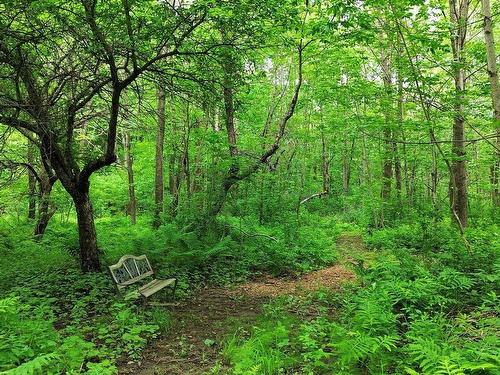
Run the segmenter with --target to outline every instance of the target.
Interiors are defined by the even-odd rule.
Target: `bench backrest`
[[[117,285],[118,289],[120,289],[139,281],[149,276],[152,276],[154,273],[148,259],[145,255],[138,256],[126,255],[120,258],[120,259],[116,264],[109,266],[109,269],[113,278]]]

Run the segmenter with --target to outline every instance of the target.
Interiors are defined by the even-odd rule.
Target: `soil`
[[[156,375],[185,375],[204,374],[219,363],[223,370],[225,365],[221,360],[220,353],[224,338],[239,327],[251,324],[261,312],[263,305],[273,298],[283,295],[302,295],[318,289],[340,290],[342,284],[355,278],[354,272],[345,264],[339,264],[306,274],[299,278],[279,278],[267,276],[255,281],[231,287],[205,288],[191,299],[182,301],[177,306],[167,306],[174,323],[168,333],[151,343],[144,353],[142,362],[136,363],[126,363],[121,366],[119,374]],[[353,235],[339,238],[338,245],[343,254],[348,249],[362,250],[361,237]]]

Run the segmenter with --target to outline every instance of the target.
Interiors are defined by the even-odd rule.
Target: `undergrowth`
[[[367,268],[357,267],[358,285],[345,287],[343,294],[317,293],[304,300],[280,298],[268,306],[261,322],[249,332],[229,339],[225,353],[236,374],[403,374],[417,375],[470,374],[500,374],[499,295],[500,278],[499,247],[496,227],[468,229],[466,243],[450,224],[442,221],[433,226],[407,225],[377,231],[366,237],[366,244],[379,255],[374,263]]]
[[[81,274],[78,268],[77,250],[78,242],[74,222],[52,222],[42,240],[28,240],[32,226],[7,219],[0,222],[0,373],[19,374],[114,374],[121,359],[138,360],[148,340],[166,332],[171,324],[168,314],[160,309],[145,308],[137,301],[129,301],[117,292],[109,275],[104,269],[125,254],[147,255],[159,277],[177,277],[179,281],[178,297],[183,298],[205,284],[225,284],[238,282],[260,273],[279,275],[297,274],[332,263],[336,260],[335,241],[331,219],[321,219],[321,224],[313,227],[305,223],[300,228],[287,225],[261,226],[252,218],[243,220],[227,217],[218,223],[218,231],[203,239],[174,223],[166,224],[154,231],[148,221],[131,227],[126,218],[103,218],[97,221],[97,229],[100,234],[99,246],[102,252],[103,273]]]

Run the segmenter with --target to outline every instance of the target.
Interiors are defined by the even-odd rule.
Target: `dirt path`
[[[220,359],[221,344],[225,336],[239,326],[252,323],[260,313],[262,306],[272,298],[282,295],[301,295],[322,288],[338,290],[344,282],[354,279],[354,273],[342,263],[306,274],[297,279],[267,277],[258,281],[249,282],[235,287],[215,288],[204,289],[191,299],[183,301],[177,306],[168,308],[174,323],[167,335],[152,343],[146,351],[142,362],[123,366],[120,370],[119,374],[158,375],[182,375],[203,374],[211,369]],[[363,246],[359,236],[342,236],[338,243],[341,253],[345,253],[346,248],[359,249]]]

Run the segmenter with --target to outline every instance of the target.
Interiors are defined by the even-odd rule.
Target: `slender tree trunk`
[[[383,79],[385,92],[385,103],[387,107],[385,113],[385,126],[383,132],[384,141],[382,182],[381,197],[384,203],[390,198],[391,192],[391,185],[393,166],[392,167],[393,155],[393,150],[391,125],[392,117],[391,119],[392,105],[391,99],[392,83],[392,76],[390,58],[386,53],[386,51],[382,50],[381,62]]]
[[[194,133],[195,141],[193,167],[193,177],[191,181],[190,192],[194,194],[200,191],[203,184],[204,176],[203,178],[202,157],[202,140],[200,132],[204,130],[205,132],[208,128],[209,120],[209,116],[207,107],[204,104],[203,109],[203,121],[194,121]],[[201,201],[202,200],[198,199],[198,206]],[[206,126],[202,127],[202,122]]]
[[[433,143],[431,146],[432,165],[430,175],[431,173],[431,199],[434,206],[438,205],[437,204],[437,193],[438,177],[437,158],[437,154],[436,147]],[[432,143],[432,138],[432,136],[430,139]]]
[[[186,158],[186,136],[185,132],[186,128],[184,125],[183,129],[179,129],[175,121],[173,122],[172,151],[169,162],[170,173],[169,178],[169,187],[171,194],[170,213],[172,217],[176,217],[179,203],[182,182],[185,176],[185,171],[188,166]],[[180,130],[182,130],[182,134],[180,134]],[[182,118],[181,121],[185,122]]]
[[[190,203],[191,193],[191,172],[189,152],[190,136],[191,125],[190,122],[191,121],[190,116],[190,107],[189,103],[186,103],[186,117],[183,138],[182,166],[183,175],[185,179],[186,183],[185,189],[188,200]]]
[[[226,200],[228,193],[231,188],[238,180],[239,167],[237,157],[238,153],[236,133],[234,121],[234,96],[232,80],[232,76],[233,68],[231,62],[228,58],[223,67],[225,75],[224,79],[223,94],[225,114],[224,119],[226,129],[226,133],[228,138],[229,154],[231,158],[231,164],[227,175],[222,182],[222,185],[214,195],[214,199],[209,205],[203,225],[209,225],[209,223],[222,209]]]
[[[330,190],[330,162],[324,132],[323,128],[321,128],[322,153],[322,173],[323,187],[323,191],[325,194],[329,194]]]
[[[136,224],[137,214],[137,202],[135,192],[135,188],[133,168],[133,161],[131,153],[131,147],[130,134],[127,129],[124,133],[124,138],[125,164],[127,172],[128,179],[128,183],[129,203],[128,211],[130,215],[131,224],[134,225]]]
[[[401,198],[402,184],[401,162],[399,155],[398,146],[396,142],[393,142],[394,165],[395,184],[397,196],[399,200]]]
[[[397,112],[398,125],[399,127],[398,135],[402,133],[404,116],[404,109],[403,86],[403,81],[401,75],[401,62],[399,57],[398,59],[398,64],[397,87],[398,91]],[[394,168],[397,196],[399,200],[401,198],[402,184],[402,177],[400,152],[399,152],[397,143],[393,142]]]
[[[232,158],[236,158],[238,152],[237,148],[236,133],[234,122],[234,95],[230,77],[226,77],[223,90],[224,101],[225,111],[225,122],[227,133],[230,155]],[[233,164],[237,161],[233,160]],[[230,72],[225,74],[230,75]]]
[[[454,115],[452,149],[453,156],[452,171],[450,178],[450,195],[452,218],[459,226],[462,230],[468,225],[468,206],[467,183],[466,158],[465,139],[465,131],[464,127],[465,121],[463,104],[466,78],[465,77],[465,68],[464,49],[466,40],[468,16],[469,0],[449,0],[450,10],[450,19],[454,27],[451,31],[451,43],[454,61],[453,68],[454,72],[455,92]]]
[[[259,225],[263,225],[265,221],[264,218],[264,199],[265,195],[264,190],[264,176],[261,174],[259,177],[259,203],[258,207]]]
[[[365,184],[366,184],[371,188],[372,179],[371,178],[371,171],[369,158],[368,151],[366,145],[366,137],[364,133],[362,135],[362,154],[363,164],[362,162],[363,168],[362,167],[363,173],[363,177]]]
[[[409,179],[409,194],[408,198],[412,205],[416,202],[415,196],[416,191],[415,187],[416,169],[416,161],[412,159],[411,164],[411,169]]]
[[[36,213],[36,179],[32,171],[28,168],[28,196],[29,200],[28,209],[28,219],[32,220],[35,219]],[[35,163],[34,150],[34,146],[31,141],[28,141],[27,161],[33,168]]]
[[[392,134],[389,129],[385,129],[383,133],[385,141],[384,142],[384,158],[383,165],[382,184],[381,197],[384,202],[390,198],[391,192],[392,168],[392,151],[391,142]]]
[[[410,197],[409,190],[410,192],[409,185],[409,178],[408,165],[408,161],[407,148],[405,143],[403,143],[402,147],[403,163],[403,167],[404,181],[406,197],[407,200],[410,201]],[[406,136],[404,131],[401,132],[403,142],[406,142]]]
[[[174,158],[174,166],[177,160],[178,164],[175,168],[176,172],[172,173],[173,177],[171,188],[171,192],[172,198],[170,205],[170,213],[173,218],[177,215],[177,210],[179,202],[180,186],[181,188],[183,165],[183,157],[181,154],[176,161]]]
[[[159,87],[157,94],[158,126],[157,130],[156,145],[155,168],[155,206],[153,224],[153,228],[158,228],[161,223],[161,216],[163,212],[164,192],[164,179],[163,175],[164,171],[163,160],[164,138],[165,134],[165,91],[163,87]]]
[[[172,121],[172,129],[171,142],[170,147],[171,145],[171,150],[169,156],[169,192],[173,197],[176,192],[176,181],[177,175],[176,170],[177,150],[178,152],[177,139],[177,126],[175,121]]]
[[[55,208],[50,208],[50,197],[53,186],[57,178],[47,176],[45,172],[40,172],[40,199],[38,215],[38,219],[35,227],[34,234],[35,238],[41,238],[44,234],[50,220],[56,211]]]
[[[497,145],[496,158],[491,168],[492,198],[493,202],[496,206],[500,205],[499,179],[500,169],[500,87],[496,59],[495,44],[492,23],[490,0],[481,0],[482,8],[484,19],[483,28],[487,55],[487,70],[489,78],[491,90],[491,95],[494,114],[494,128],[496,131],[496,143]]]
[[[355,139],[353,138],[350,143],[350,146],[346,135],[346,139],[344,141],[344,150],[342,160],[343,158],[343,171],[342,175],[343,185],[343,191],[345,195],[349,195],[350,191],[351,171],[351,167],[355,144]]]
[[[80,263],[82,271],[87,272],[98,271],[100,268],[99,251],[97,245],[97,237],[93,213],[93,209],[89,195],[88,188],[83,191],[77,191],[73,192],[72,196],[76,209],[79,235],[80,253]]]

